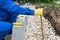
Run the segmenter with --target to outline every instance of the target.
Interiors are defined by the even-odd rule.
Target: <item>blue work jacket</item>
[[[2,40],[12,29],[13,24],[11,23],[15,22],[18,14],[29,15],[34,15],[34,10],[28,9],[29,8],[24,8],[17,4],[12,0],[0,0],[0,40]]]
[[[29,15],[34,15],[34,10],[28,9],[29,8],[24,8],[17,4],[12,0],[0,0],[0,21],[4,21],[11,22],[15,22],[16,20],[16,18],[18,14]]]

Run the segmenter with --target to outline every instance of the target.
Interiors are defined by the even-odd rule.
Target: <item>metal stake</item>
[[[42,16],[40,16],[41,22],[41,26],[42,36],[42,40],[44,40],[44,38],[43,27]]]

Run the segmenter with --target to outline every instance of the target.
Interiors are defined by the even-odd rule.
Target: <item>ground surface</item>
[[[41,31],[42,29],[41,29],[41,20],[40,20],[40,16],[29,16],[27,17],[28,20],[27,23],[28,24],[26,28],[25,39],[24,40],[42,40],[42,38],[44,38],[44,40],[60,40],[60,37],[55,34],[55,31],[51,25],[51,23],[48,20],[43,17],[43,37],[42,37],[42,31]],[[33,8],[34,9],[34,6],[31,5],[31,6],[29,6],[30,9],[32,9]],[[7,37],[6,37],[7,40]],[[27,6],[28,7],[28,6]],[[10,39],[9,40],[10,40]]]

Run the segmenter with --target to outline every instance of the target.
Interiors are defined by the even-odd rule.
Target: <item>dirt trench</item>
[[[60,36],[60,8],[54,7],[47,5],[42,5],[39,7],[44,8],[44,13],[43,14],[46,19],[48,19],[49,22],[50,20],[50,22],[56,33],[56,34]]]

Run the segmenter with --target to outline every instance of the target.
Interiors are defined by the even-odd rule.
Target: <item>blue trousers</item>
[[[4,38],[12,29],[12,24],[8,22],[0,21],[0,40],[4,39]]]

